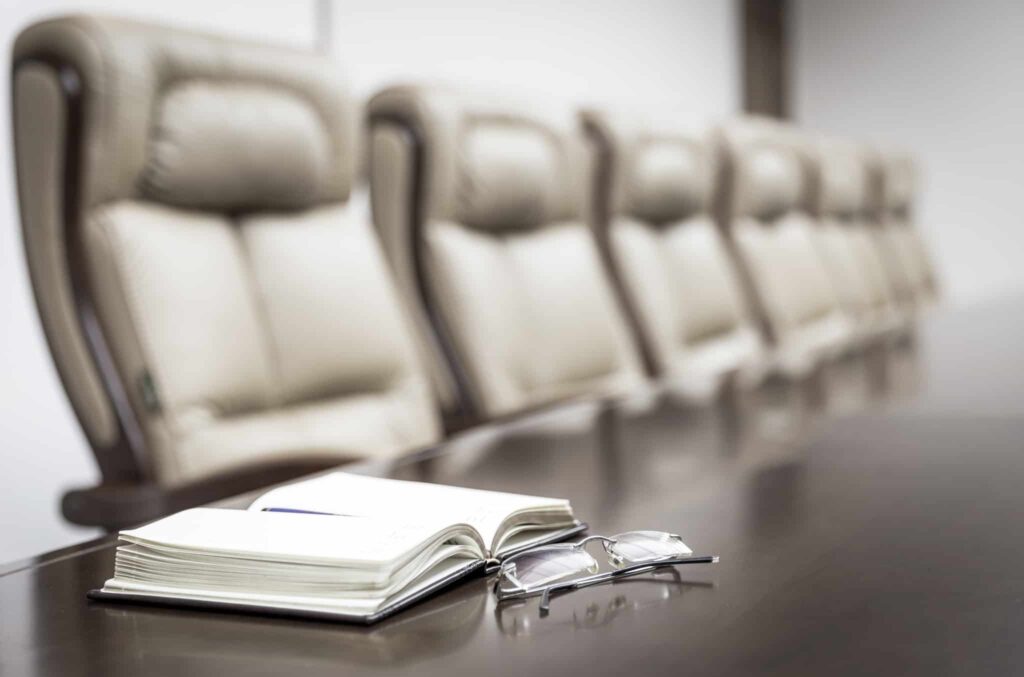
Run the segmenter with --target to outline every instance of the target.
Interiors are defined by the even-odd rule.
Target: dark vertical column
[[[745,112],[785,118],[789,115],[787,96],[789,74],[788,69],[789,40],[788,35],[787,0],[740,0],[742,29],[743,93],[743,104]]]

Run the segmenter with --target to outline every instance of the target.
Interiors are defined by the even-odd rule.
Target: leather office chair
[[[403,310],[368,218],[360,220],[347,206],[356,158],[357,110],[330,62],[309,54],[128,21],[80,16],[43,22],[25,29],[14,45],[13,97],[18,183],[26,253],[41,320],[63,383],[102,471],[103,485],[67,494],[63,511],[71,521],[114,528],[355,458],[390,456],[434,442],[439,434],[434,401]]]
[[[375,219],[401,278],[423,306],[452,367],[463,413],[476,420],[505,416],[574,397],[612,395],[624,392],[644,383],[639,357],[602,266],[593,235],[581,210],[588,168],[585,143],[571,118],[545,120],[512,104],[502,104],[439,88],[409,86],[388,89],[374,97],[369,104],[373,140],[371,179]]]
[[[598,162],[593,193],[596,227],[612,272],[622,288],[651,372],[685,395],[706,400],[716,397],[727,383],[750,387],[756,385],[763,373],[761,366],[765,357],[759,332],[748,310],[741,281],[711,212],[716,171],[714,150],[707,132],[671,125],[656,125],[588,110],[581,118],[594,143]]]
[[[879,246],[889,265],[891,282],[905,304],[915,309],[922,309],[937,303],[939,296],[938,282],[928,249],[913,219],[914,200],[917,180],[917,173],[912,157],[898,153],[873,153],[871,160],[871,168],[873,175],[874,217],[877,229]]]
[[[841,308],[833,282],[818,249],[814,223],[806,211],[808,180],[790,132],[767,120],[748,118],[722,125],[717,134],[722,163],[716,205],[719,223],[726,233],[744,272],[748,292],[758,312],[764,334],[774,351],[774,360],[779,372],[793,378],[812,376],[817,368],[848,351],[854,338],[851,322]]]
[[[885,263],[872,238],[865,221],[870,205],[869,175],[864,156],[856,144],[838,139],[807,136],[804,141],[804,154],[810,177],[809,208],[817,223],[817,241],[836,287],[842,306],[855,322],[857,333],[863,342],[889,341],[903,328],[903,322],[886,276]]]

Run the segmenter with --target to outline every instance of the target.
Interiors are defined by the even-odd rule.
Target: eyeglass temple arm
[[[550,598],[553,593],[572,591],[599,584],[615,579],[649,572],[662,567],[680,564],[699,563],[715,563],[719,561],[719,556],[696,556],[698,557],[671,558],[653,562],[643,563],[629,567],[577,580],[552,585],[544,589],[539,608],[542,614],[548,613],[550,609]]]

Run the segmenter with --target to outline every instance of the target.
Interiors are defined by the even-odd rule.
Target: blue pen
[[[287,513],[308,514],[338,516],[347,516],[334,513],[322,512],[316,511],[276,507],[262,508],[262,512],[274,512]]]

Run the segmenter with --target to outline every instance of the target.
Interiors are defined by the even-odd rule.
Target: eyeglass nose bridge
[[[616,538],[597,535],[589,536],[581,540],[574,545],[579,548],[583,548],[587,544],[594,541],[601,542],[607,545],[617,543]]]

